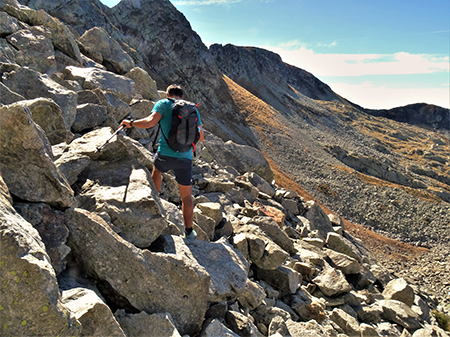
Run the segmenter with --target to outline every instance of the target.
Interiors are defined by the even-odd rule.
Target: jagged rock
[[[269,326],[271,321],[276,317],[280,317],[285,321],[291,318],[289,313],[286,311],[280,308],[274,306],[270,306],[263,304],[259,306],[255,309],[255,310],[251,312],[252,318],[253,316],[255,324],[261,323],[267,326]]]
[[[0,199],[0,232],[1,238],[0,261],[0,276],[2,280],[2,286],[0,290],[0,298],[2,299],[0,315],[2,323],[0,327],[0,334],[4,336],[11,335],[20,335],[24,336],[41,335],[79,336],[81,329],[80,323],[73,317],[65,306],[61,303],[56,276],[37,230],[20,216],[5,199]]]
[[[108,70],[115,72],[122,75],[129,72],[130,70],[134,68],[134,61],[108,33],[102,27],[95,27],[88,30],[80,37],[79,41],[82,45],[88,56],[92,57],[97,62],[106,66]]]
[[[170,314],[164,313],[147,314],[146,312],[141,312],[138,314],[127,314],[124,309],[116,311],[114,315],[127,337],[139,337],[143,336],[154,337],[181,337]]]
[[[312,201],[308,201],[309,208],[304,215],[305,218],[309,220],[309,229],[308,227],[309,232],[318,231],[319,237],[323,239],[327,238],[328,233],[334,233],[333,227],[328,217],[324,211],[320,207],[316,202]]]
[[[73,140],[74,136],[66,126],[61,109],[52,99],[40,98],[21,102],[21,104],[26,105],[31,112],[33,121],[41,127],[45,133],[47,138],[52,145],[58,144],[63,142],[68,143]]]
[[[0,81],[0,103],[6,105],[8,105],[19,101],[26,100],[23,96],[16,93],[12,91],[6,86],[2,83]],[[0,55],[1,57],[1,47],[0,45]],[[0,62],[1,62],[1,58],[0,57]]]
[[[9,15],[5,12],[1,11],[0,14],[0,36],[6,36],[14,33],[20,29],[19,21],[15,18]]]
[[[90,129],[94,128],[96,126],[101,125],[105,121],[107,114],[107,110],[105,106],[89,103],[78,105],[77,108],[76,117],[72,126],[72,130],[77,133]]]
[[[363,323],[360,326],[361,337],[380,337],[380,336],[377,331],[373,326]]]
[[[51,149],[43,131],[33,121],[29,110],[21,104],[18,103],[0,108],[0,123],[2,127],[0,131],[0,168],[5,182],[8,186],[10,193],[17,196],[26,201],[50,203],[48,204],[61,207],[70,207],[75,205],[74,193],[53,162]]]
[[[334,268],[327,267],[316,277],[312,280],[320,289],[326,296],[333,296],[344,293],[348,293],[352,289],[350,284],[348,283],[343,274],[340,270],[332,269]]]
[[[180,334],[189,334],[199,332],[203,317],[206,311],[206,304],[209,298],[208,293],[210,278],[204,268],[199,265],[181,238],[172,237],[171,248],[167,248],[165,254],[151,252],[147,250],[140,250],[122,239],[99,217],[92,213],[79,209],[68,209],[66,213],[66,223],[70,231],[69,244],[77,260],[81,262],[85,268],[86,272],[100,281],[107,283],[113,292],[125,298],[133,308],[149,313],[166,312],[170,313]],[[142,283],[143,278],[148,281]]]
[[[208,151],[221,166],[232,166],[242,174],[249,172],[254,172],[267,181],[272,182],[273,178],[273,173],[267,161],[261,153],[256,149],[249,146],[237,144],[231,141],[224,142],[220,139],[207,133],[205,141],[203,143]]]
[[[64,223],[64,215],[61,211],[53,210],[46,204],[40,203],[36,204],[16,203],[15,202],[14,207],[18,213],[36,229],[37,229],[45,246],[46,251],[50,258],[52,266],[54,269],[57,276],[66,268],[66,256],[70,253],[70,248],[65,244],[68,236],[69,232]]]
[[[244,290],[238,295],[238,300],[242,307],[246,307],[252,310],[259,306],[263,301],[266,295],[264,289],[258,283],[254,282],[247,278],[246,286]]]
[[[306,322],[295,322],[290,319],[286,320],[286,324],[288,331],[291,336],[314,337],[328,337],[329,335],[328,331],[318,323],[313,320]]]
[[[204,267],[209,274],[211,279],[210,288],[210,302],[220,302],[232,298],[238,297],[244,290],[247,284],[248,264],[240,252],[224,241],[211,243],[198,240],[192,241],[186,240],[186,244],[192,254],[196,259],[200,265]]]
[[[226,313],[226,323],[230,326],[231,330],[238,334],[240,336],[262,337],[263,336],[256,327],[250,319],[244,315],[236,311],[231,310]]]
[[[344,332],[350,336],[356,335],[360,335],[360,330],[358,320],[353,317],[341,309],[337,308],[334,308],[330,315],[330,319],[338,325]]]
[[[268,217],[259,217],[259,216],[252,219],[249,223],[249,225],[254,225],[256,226],[269,237],[277,244],[288,253],[292,254],[296,252],[296,250],[292,241],[282,229],[278,225],[272,218]]]
[[[3,83],[11,90],[24,97],[29,100],[42,97],[47,98],[51,98],[61,109],[62,114],[67,129],[70,130],[76,115],[77,94],[73,91],[67,89],[56,82],[50,79],[47,75],[43,75],[38,72],[28,68],[21,68],[14,70],[3,75]]]
[[[135,67],[128,72],[125,76],[131,79],[135,82],[136,91],[141,94],[144,99],[157,102],[160,98],[157,88],[156,83],[144,69],[137,67]],[[147,114],[148,116],[148,111]]]
[[[8,188],[3,179],[1,172],[0,173],[0,193],[1,201],[6,203],[12,205],[13,201],[8,189]]]
[[[249,234],[251,235],[247,235],[247,239],[249,252],[249,256],[252,262],[258,267],[262,269],[269,270],[273,270],[278,268],[282,264],[289,258],[289,254],[281,248],[271,240],[262,236],[258,236]]]
[[[92,212],[106,212],[111,217],[111,221],[121,230],[120,234],[123,238],[139,247],[147,247],[158,237],[167,226],[167,222],[163,216],[164,210],[157,195],[152,181],[150,172],[137,164],[134,169],[128,165],[131,163],[123,163],[124,167],[122,179],[127,179],[122,183],[116,175],[115,179],[119,185],[117,187],[102,185],[103,181],[97,184],[90,186],[85,185],[84,190],[78,197],[79,203]],[[108,181],[112,181],[108,175],[109,170],[118,167],[114,164],[104,167],[98,166],[93,166],[95,162],[90,165],[91,169],[98,174],[97,178],[101,177],[99,173],[100,170],[105,170],[107,174],[103,177]]]
[[[404,303],[396,300],[380,300],[379,303],[383,310],[382,318],[388,321],[394,322],[409,330],[413,331],[422,327],[422,325],[419,321],[418,316],[411,308]]]
[[[385,288],[382,294],[385,299],[390,300],[396,300],[400,301],[404,303],[410,307],[414,304],[414,296],[415,298],[414,292],[411,286],[402,278],[398,278],[389,282]]]
[[[361,267],[357,260],[345,254],[339,253],[335,251],[328,249],[325,250],[325,251],[327,255],[331,260],[333,263],[334,267],[340,270],[345,274],[343,275],[352,274],[356,274],[360,273]]]
[[[384,268],[378,265],[371,265],[370,268],[371,273],[372,273],[377,280],[377,281],[381,283],[381,285],[382,285],[384,289],[388,283],[393,279],[393,276]]]
[[[242,176],[247,180],[261,192],[266,194],[270,197],[274,197],[275,195],[275,190],[272,186],[271,187],[267,181],[254,172],[247,172]]]
[[[200,336],[201,337],[214,337],[218,336],[229,337],[239,337],[239,335],[235,333],[222,324],[218,319],[213,319],[202,332]]]
[[[204,189],[205,193],[216,192],[226,193],[230,191],[234,186],[234,182],[217,178],[205,178],[206,186]]]
[[[287,336],[288,334],[288,330],[285,321],[280,317],[276,317],[271,320],[268,330],[268,334],[267,335],[272,337],[275,336],[275,337],[282,336]]]
[[[114,316],[110,309],[94,291],[83,288],[75,288],[61,292],[61,299],[63,304],[71,311],[82,326],[82,336],[86,336],[99,337],[103,336],[120,337],[125,337],[126,335],[114,317]]]
[[[113,118],[118,122],[122,121],[125,117],[130,118],[139,119],[135,116],[132,116],[132,110],[128,104],[123,101],[124,97],[120,97],[117,93],[108,91],[103,92],[99,89],[95,89],[94,91],[100,99],[102,105],[106,106],[107,110],[107,114]],[[140,135],[140,138],[147,138],[148,134],[146,130],[142,129],[132,128],[131,130],[130,137],[133,136],[133,133]],[[135,137],[131,137],[134,139]]]
[[[424,327],[426,328],[416,330],[412,335],[412,337],[447,337],[449,334],[439,327],[435,326],[428,325]]]
[[[41,73],[50,73],[56,71],[56,67],[55,54],[51,38],[51,34],[49,30],[41,26],[38,26],[20,30],[8,36],[7,41],[17,49],[15,57],[16,63],[23,67],[28,67]]]
[[[381,316],[383,313],[383,309],[376,303],[374,303],[369,306],[364,305],[362,306],[357,306],[356,309],[357,314],[360,321],[370,324],[375,324],[380,322],[381,320]]]
[[[290,268],[286,266],[281,266],[276,269],[270,270],[266,270],[258,268],[256,272],[259,279],[263,280],[277,289],[283,294],[294,294],[297,290],[302,280],[302,275]]]
[[[65,79],[74,80],[78,81],[85,90],[92,90],[99,89],[103,91],[110,91],[115,94],[126,103],[130,102],[136,94],[136,90],[134,86],[134,82],[130,79],[120,75],[107,71],[96,68],[84,68],[69,66],[65,68]]]
[[[217,224],[221,221],[223,217],[221,205],[218,203],[209,202],[205,203],[200,203],[196,204],[196,207],[199,208],[202,213],[203,214],[208,217],[213,219],[215,223],[216,224]]]
[[[200,209],[196,208],[194,208],[194,221],[196,224],[198,226],[205,232],[207,236],[209,241],[212,241],[214,238],[214,232],[216,224],[216,222],[211,217],[204,215]]]
[[[361,259],[359,255],[355,253],[352,249],[347,243],[344,237],[334,232],[331,232],[327,234],[326,241],[327,247],[337,252],[347,255],[352,258],[361,263]]]

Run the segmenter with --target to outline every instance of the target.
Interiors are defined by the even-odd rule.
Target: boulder
[[[18,213],[34,227],[38,231],[41,238],[45,245],[46,251],[50,258],[53,267],[57,276],[66,268],[66,258],[70,251],[70,249],[66,244],[69,232],[64,223],[64,214],[60,211],[52,209],[49,205],[42,203],[15,203],[14,207]]]
[[[77,108],[76,117],[73,124],[72,123],[72,128],[73,132],[79,133],[86,130],[91,129],[102,124],[105,120],[107,116],[107,110],[105,106],[89,103],[78,105]]]
[[[259,306],[263,301],[266,295],[263,287],[261,287],[258,283],[254,282],[247,278],[246,286],[244,290],[238,295],[238,300],[242,307],[246,307],[252,310]]]
[[[12,91],[6,86],[1,82],[0,83],[0,104],[7,105],[20,101],[25,100],[23,96],[16,93]],[[1,50],[2,48],[0,44],[0,46],[0,56],[1,54]],[[0,57],[0,61],[1,63],[1,59]],[[1,40],[0,43],[1,45]]]
[[[70,130],[76,116],[77,95],[76,92],[67,89],[51,79],[46,75],[41,74],[34,70],[22,67],[3,75],[3,83],[11,90],[29,100],[42,97],[51,99],[61,108],[61,112],[67,129]]]
[[[330,315],[330,319],[340,327],[347,335],[352,336],[356,336],[360,335],[360,329],[359,325],[358,320],[341,309],[337,308],[334,308]]]
[[[309,229],[308,227],[309,232],[318,231],[319,238],[326,239],[329,232],[335,233],[330,220],[326,214],[316,202],[312,201],[308,201],[307,203],[309,207],[307,211],[304,215],[305,218],[309,220]]]
[[[245,180],[249,181],[252,185],[256,187],[259,191],[267,195],[271,198],[275,196],[275,189],[264,179],[254,172],[246,172],[243,176]]]
[[[105,294],[112,301],[118,298],[125,298],[134,310],[143,311],[150,313],[166,312],[171,315],[180,334],[194,334],[199,332],[209,299],[210,277],[204,268],[200,266],[190,251],[179,237],[172,237],[171,248],[166,248],[172,253],[154,253],[148,250],[140,250],[117,235],[99,216],[81,209],[70,209],[66,211],[66,223],[70,230],[70,234],[68,243],[72,250],[76,259],[82,263],[87,274],[101,282],[108,284],[109,295]]]
[[[126,337],[124,332],[114,317],[114,316],[110,309],[94,291],[83,288],[75,288],[68,290],[62,291],[61,298],[62,303],[71,311],[82,326],[82,336],[100,337],[104,336],[117,337]]]
[[[396,323],[405,328],[411,331],[422,328],[422,325],[419,321],[418,315],[407,305],[405,303],[395,300],[380,300],[379,303],[383,310],[382,318],[388,321]]]
[[[414,292],[411,286],[402,278],[398,278],[390,281],[387,285],[384,290],[382,294],[385,299],[390,300],[396,300],[400,301],[404,303],[410,307],[414,304],[414,296],[415,298]]]
[[[361,262],[361,258],[352,248],[346,241],[344,237],[334,232],[331,232],[327,234],[326,240],[326,244],[328,248],[335,251],[346,255],[354,259],[359,262]]]
[[[331,336],[326,329],[314,320],[311,320],[307,322],[295,322],[290,319],[286,321],[286,324],[288,331],[291,336],[314,337],[326,337]]]
[[[229,329],[217,319],[213,319],[204,329],[201,334],[200,337],[215,337],[219,336],[224,337],[239,337],[239,335],[235,333],[231,330]]]
[[[87,55],[91,57],[99,63],[105,65],[108,70],[122,75],[127,73],[134,68],[134,61],[109,34],[101,27],[95,27],[88,30],[80,37],[79,41]]]
[[[296,250],[292,241],[287,235],[271,217],[261,217],[259,216],[252,219],[249,223],[249,225],[253,225],[257,227],[270,238],[278,245],[287,252],[291,254],[295,253]]]
[[[46,98],[38,98],[33,100],[29,100],[21,102],[22,104],[27,106],[31,113],[33,121],[41,127],[45,133],[47,138],[52,145],[63,143],[69,143],[73,140],[74,136],[66,126],[61,109],[52,99]]]
[[[260,269],[258,268],[256,272],[258,279],[265,281],[276,289],[280,291],[282,295],[290,294],[294,294],[297,290],[302,281],[302,277],[299,273],[292,269],[284,265],[277,268],[278,269],[268,270]]]
[[[157,102],[156,101],[160,100],[160,96],[159,96],[156,83],[150,76],[146,71],[139,67],[135,67],[128,72],[125,76],[133,80],[135,83],[136,90],[144,99]]]
[[[0,123],[2,127],[0,131],[0,170],[9,189],[10,193],[26,201],[37,202],[44,202],[54,206],[66,208],[76,205],[73,191],[52,160],[52,153],[49,142],[41,128],[33,122],[29,109],[18,103],[12,105],[0,107]]]
[[[360,273],[361,267],[360,263],[356,260],[352,258],[345,254],[339,253],[335,251],[326,248],[325,252],[332,262],[334,267],[340,270],[344,273],[344,275],[352,274],[356,274]]]
[[[43,335],[50,336],[80,336],[81,328],[80,322],[76,320],[65,305],[61,301],[56,276],[38,232],[13,209],[11,205],[2,198],[0,202],[0,238],[1,242],[0,257],[0,276],[2,283],[0,290],[1,305],[0,318],[2,323],[0,327],[0,336],[10,336],[14,335],[21,336]]]
[[[350,284],[346,281],[344,274],[340,270],[334,269],[330,267],[327,267],[316,277],[311,281],[318,286],[323,293],[327,296],[333,296],[341,294],[350,292],[352,289]]]
[[[185,242],[188,248],[200,265],[204,267],[209,274],[211,279],[210,288],[210,302],[219,302],[238,297],[245,289],[247,284],[247,276],[249,267],[247,262],[240,252],[224,241],[214,243],[197,240],[186,240]]]
[[[118,96],[123,101],[128,104],[136,94],[134,83],[131,79],[125,77],[111,72],[96,68],[84,68],[69,66],[65,68],[65,79],[78,81],[85,90],[92,90],[99,89],[104,92],[110,91]]]
[[[115,316],[127,337],[139,337],[143,336],[154,337],[181,337],[170,314],[164,313],[147,314],[146,312],[141,312],[137,314],[131,314],[124,312],[126,311],[122,309],[115,312]]]
[[[90,211],[99,213],[106,212],[111,218],[112,223],[120,229],[120,235],[126,240],[141,248],[148,247],[163,231],[168,225],[164,215],[164,210],[160,202],[152,181],[150,172],[135,162],[134,163],[134,168],[129,166],[133,161],[120,163],[122,176],[115,176],[115,181],[111,179],[108,175],[118,167],[117,163],[113,163],[93,162],[89,167],[91,171],[87,173],[85,169],[85,174],[93,180],[97,179],[100,183],[89,185],[85,185],[81,194],[77,197],[81,206]],[[113,183],[110,187],[106,182]]]
[[[23,67],[27,67],[43,74],[48,72],[50,73],[56,71],[55,51],[54,50],[51,38],[51,34],[49,30],[41,26],[35,26],[28,29],[22,29],[8,36],[7,40],[11,45],[15,47],[17,51],[15,57],[16,63]]]

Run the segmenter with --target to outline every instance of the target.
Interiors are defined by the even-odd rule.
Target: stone
[[[107,116],[107,110],[105,106],[89,103],[78,105],[77,108],[76,117],[73,124],[72,123],[72,128],[73,132],[78,133],[82,132],[89,129],[92,129],[97,126],[102,124],[105,120]]]
[[[124,297],[135,310],[151,313],[166,312],[171,315],[180,334],[193,334],[199,332],[209,299],[210,277],[204,268],[200,266],[181,238],[173,236],[171,241],[167,242],[166,253],[154,253],[148,250],[142,250],[124,240],[113,231],[99,216],[81,209],[68,209],[65,213],[67,225],[70,231],[68,244],[71,248],[76,259],[82,263],[87,274],[101,282],[107,282],[110,288],[109,295],[105,294],[112,301]]]
[[[333,263],[334,267],[342,271],[345,275],[352,274],[356,274],[360,273],[361,268],[360,264],[356,259],[352,258],[345,254],[339,253],[335,251],[329,249],[325,250],[325,251],[327,255]]]
[[[278,245],[284,250],[289,253],[292,254],[296,252],[294,245],[291,239],[287,235],[278,225],[273,219],[269,217],[265,217],[257,216],[252,219],[249,223],[250,225],[254,225],[256,226],[269,237]]]
[[[108,70],[122,75],[127,73],[134,68],[134,61],[110,35],[101,27],[95,27],[88,30],[80,37],[79,41],[82,45],[88,56],[94,56],[98,55],[101,57],[96,59],[96,61],[106,66]]]
[[[42,240],[45,245],[46,251],[49,256],[56,275],[58,275],[65,270],[67,261],[66,258],[70,251],[70,249],[66,244],[69,232],[64,223],[64,214],[60,211],[52,209],[49,205],[42,203],[15,203],[14,206],[15,210],[37,230]]]
[[[353,317],[341,309],[337,308],[334,308],[330,315],[330,319],[338,325],[344,332],[350,336],[353,336],[360,335],[360,330],[358,320]]]
[[[339,270],[328,267],[323,270],[319,275],[312,280],[313,284],[314,282],[326,296],[333,296],[341,294],[350,292],[352,289],[350,285],[345,278],[343,273]]]
[[[3,178],[11,193],[25,201],[42,202],[58,207],[71,207],[76,205],[73,191],[52,160],[52,151],[50,145],[41,128],[34,123],[29,110],[23,105],[18,103],[0,107],[0,123],[2,127],[0,131],[0,168]]]
[[[311,232],[317,230],[319,235],[319,238],[323,239],[327,239],[328,233],[334,233],[334,230],[332,226],[331,222],[325,212],[321,208],[318,204],[313,201],[308,201],[309,208],[304,215],[305,218],[309,220],[309,226],[308,230]]]
[[[229,337],[239,337],[239,335],[235,333],[224,325],[217,319],[213,319],[202,332],[200,336],[201,337],[214,337],[218,336]]]
[[[80,324],[61,301],[56,277],[43,243],[37,230],[20,216],[3,197],[0,201],[0,238],[1,242],[0,257],[0,276],[2,283],[0,290],[1,305],[0,318],[2,322],[0,329],[0,335],[4,336],[13,335],[30,336],[34,335],[61,336],[80,336],[81,330]]]
[[[415,330],[423,327],[419,321],[418,316],[409,306],[402,302],[395,300],[379,300],[379,305],[383,308],[382,318],[388,321],[394,322],[405,328],[409,330]]]
[[[143,336],[154,337],[181,337],[170,314],[166,313],[159,313],[149,314],[143,311],[136,314],[131,314],[127,313],[123,310],[117,310],[114,315],[127,337],[139,337]]]
[[[220,221],[221,221],[223,217],[221,205],[218,203],[209,202],[207,203],[200,203],[196,204],[196,207],[206,216],[213,219],[217,225]]]
[[[326,243],[327,247],[335,251],[340,253],[345,254],[359,262],[361,262],[361,259],[359,255],[355,253],[342,236],[334,232],[330,232],[329,234],[328,232],[326,239]]]
[[[382,294],[385,299],[390,300],[396,300],[400,301],[404,303],[410,307],[414,304],[414,292],[411,286],[402,278],[398,278],[390,281],[387,285],[384,290]]]
[[[156,83],[145,70],[139,67],[133,67],[125,76],[133,80],[135,83],[136,90],[144,99],[156,102],[162,98],[159,96]]]
[[[198,240],[186,240],[185,243],[190,252],[202,267],[209,273],[211,281],[209,290],[210,302],[219,302],[227,300],[231,298],[236,298],[243,292],[247,285],[248,263],[239,251],[235,249],[224,240],[212,243]]]
[[[76,116],[76,108],[77,96],[76,92],[67,89],[51,79],[46,75],[41,74],[34,70],[22,67],[13,71],[3,74],[3,82],[8,88],[16,93],[25,97],[25,99],[30,100],[42,97],[52,99],[61,109],[62,115],[67,129],[70,130]]]
[[[246,307],[252,310],[258,307],[263,301],[266,296],[264,288],[257,283],[252,281],[247,278],[246,286],[244,290],[239,294],[238,298],[237,298],[242,307]]]
[[[69,143],[73,140],[74,136],[70,130],[66,126],[61,109],[52,99],[46,98],[36,98],[38,99],[24,101],[21,103],[27,106],[31,113],[33,121],[41,127],[50,143],[53,145],[61,143]]]
[[[120,337],[126,337],[126,336],[110,309],[94,291],[83,288],[76,288],[68,290],[62,291],[61,299],[67,308],[71,311],[82,326],[82,335],[85,336],[99,337],[103,336]]]
[[[286,266],[281,266],[276,269],[272,270],[257,269],[257,277],[261,280],[263,280],[278,290],[283,294],[294,294],[297,290],[302,280],[302,275],[290,268]]]
[[[23,96],[16,93],[9,89],[7,86],[0,82],[0,103],[4,105],[8,105],[19,101],[26,100]]]

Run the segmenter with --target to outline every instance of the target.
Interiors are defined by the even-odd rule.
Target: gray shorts
[[[184,186],[188,186],[192,185],[192,160],[183,158],[179,158],[164,156],[157,152],[154,157],[154,165],[159,172],[165,173],[171,170],[174,172],[177,183]]]

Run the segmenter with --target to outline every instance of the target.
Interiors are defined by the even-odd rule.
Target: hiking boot
[[[188,235],[185,234],[185,239],[190,240],[195,240],[197,236],[197,234],[195,230],[191,230],[193,231]]]

